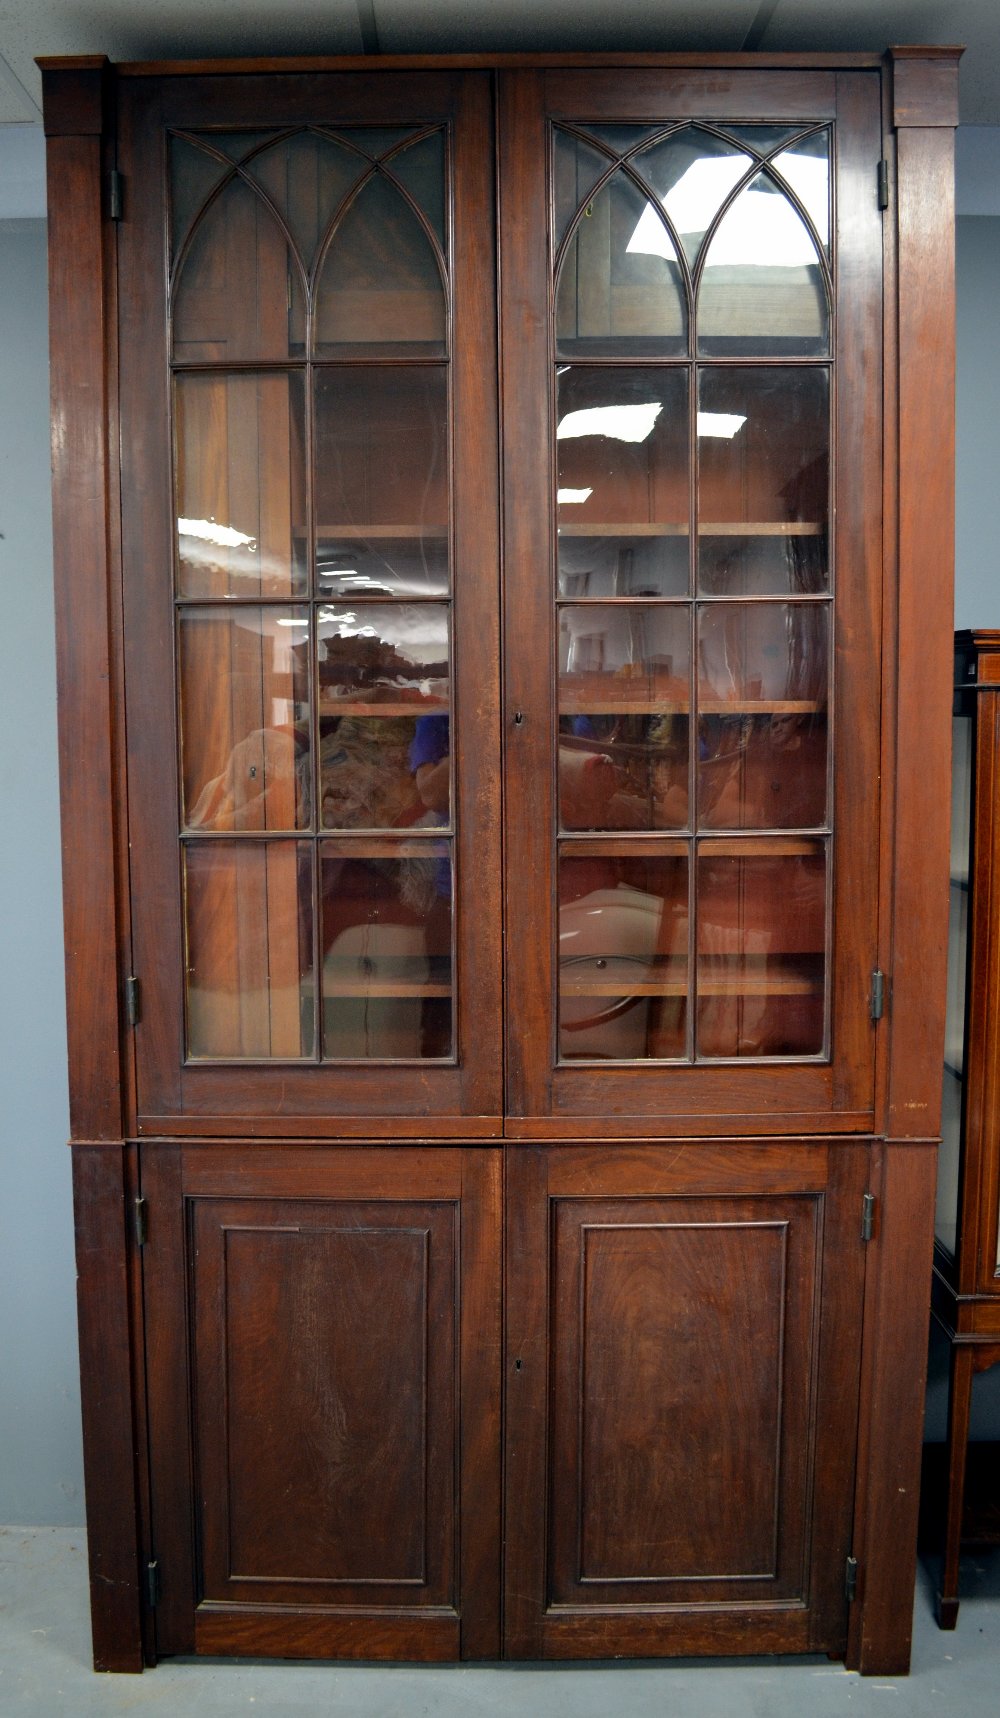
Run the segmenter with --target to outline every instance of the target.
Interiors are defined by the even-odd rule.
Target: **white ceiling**
[[[565,49],[693,50],[878,49],[896,42],[963,42],[967,47],[961,82],[962,121],[967,124],[1000,124],[1000,0],[629,0],[609,18],[609,0],[252,0],[120,0],[0,0],[0,123],[38,122],[40,94],[35,55],[106,53],[113,59],[185,58],[221,55],[439,52]]]

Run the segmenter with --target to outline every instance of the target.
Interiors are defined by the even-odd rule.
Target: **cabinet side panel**
[[[73,1150],[79,1330],[94,1666],[97,1671],[141,1671],[143,1663],[140,1618],[138,1533],[132,1404],[125,1219],[125,1165],[121,1144],[78,1144]]]
[[[115,912],[114,797],[112,783],[112,684],[109,649],[107,410],[108,352],[105,329],[105,261],[101,206],[101,138],[92,136],[49,137],[48,170],[53,506],[66,965],[71,1127],[75,1140],[120,1139],[122,1134]]]
[[[899,495],[899,670],[897,724],[897,796],[891,1059],[887,1132],[891,1138],[928,1138],[939,1130],[947,936],[948,802],[952,657],[952,583],[954,544],[954,235],[953,134],[947,129],[901,129],[898,135]]]

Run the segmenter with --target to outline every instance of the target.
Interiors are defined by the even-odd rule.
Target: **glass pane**
[[[688,974],[688,865],[687,856],[578,856],[564,852],[559,863],[559,1053],[561,1060],[595,1060],[676,1059],[685,1057]]]
[[[228,608],[200,607],[182,611],[178,622],[178,669],[182,762],[183,815],[187,828],[203,830],[285,830],[307,827],[310,820],[310,724],[308,674],[309,624],[307,609],[258,608],[241,605]]]
[[[664,124],[611,124],[599,125],[589,124],[585,127],[589,135],[606,145],[616,155],[625,155],[647,141],[662,134],[665,129]]]
[[[446,536],[437,537],[358,538],[339,543],[321,538],[317,551],[317,574],[320,594],[330,597],[394,596],[400,598],[446,596],[449,587],[448,544]]]
[[[438,130],[410,145],[390,158],[386,166],[393,176],[401,182],[429,222],[443,251],[447,255],[445,188],[445,138],[443,130]]]
[[[686,374],[674,369],[593,369],[573,365],[557,376],[557,455],[558,559],[560,588],[566,596],[683,595],[689,590],[688,551],[688,394]]]
[[[973,769],[973,724],[970,716],[957,716],[952,720],[952,780],[950,873],[953,881],[968,885],[971,842],[971,816]]]
[[[699,589],[707,594],[748,595],[825,591],[829,581],[829,378],[825,368],[725,368],[700,369],[698,381],[698,547]]]
[[[321,756],[322,827],[327,828],[445,827],[450,819],[450,758],[448,609],[443,605],[383,605],[319,608],[318,613],[318,673]]]
[[[748,853],[745,844],[720,842],[702,846],[698,857],[697,974],[697,1052],[700,1057],[800,1057],[824,1052],[824,994],[826,926],[826,858],[823,842],[777,843],[769,854]]]
[[[553,198],[555,213],[554,237],[556,246],[560,244],[573,217],[599,181],[612,165],[611,157],[579,138],[555,126],[553,141]]]
[[[446,300],[440,271],[427,234],[406,199],[384,174],[378,173],[363,186],[334,231],[318,282],[315,317],[315,344],[325,354],[344,346],[444,354],[446,341]]]
[[[210,151],[215,140],[207,139],[209,149],[201,148],[184,137],[170,136],[170,185],[172,252],[175,256],[194,218],[212,191],[231,170],[230,164]]]
[[[559,644],[559,774],[561,823],[565,829],[634,830],[684,828],[688,819],[688,738],[690,635],[688,607],[590,606],[561,608]]]
[[[263,186],[287,223],[306,269],[312,266],[320,240],[348,191],[370,170],[364,157],[325,136],[312,132],[300,132],[259,152],[246,163],[245,172]]]
[[[233,179],[221,190],[198,223],[182,264],[172,303],[173,354],[176,360],[228,362],[283,359],[301,350],[304,326],[304,302],[301,276],[281,228],[262,198],[241,179]]]
[[[804,139],[773,157],[772,164],[791,187],[814,225],[826,253],[830,255],[830,193],[829,132],[823,131]]]
[[[752,165],[752,158],[745,151],[695,127],[685,127],[640,153],[633,164],[649,184],[664,207],[692,265],[695,261],[706,231],[727,197]]]
[[[184,846],[187,1042],[189,1058],[300,1058],[314,1055],[312,856],[309,844],[290,842],[199,841]]]
[[[447,373],[443,367],[373,368],[358,366],[318,370],[316,377],[315,497],[318,569],[322,594],[377,588],[363,582],[369,577],[386,590],[437,589],[446,577],[448,553]]]
[[[337,1060],[442,1058],[452,1055],[452,875],[448,842],[403,843],[392,858],[355,848],[348,854],[321,847],[323,966],[323,1056]]]
[[[303,379],[300,374],[201,374],[177,376],[175,383],[176,498],[178,542],[178,592],[185,596],[304,595],[307,584],[305,516]]]
[[[346,141],[375,161],[394,150],[410,135],[414,134],[413,126],[377,127],[345,127],[339,135]]]
[[[828,605],[746,604],[715,604],[698,615],[698,815],[700,828],[810,828],[827,823],[827,721],[830,617]]]
[[[724,122],[718,127],[738,142],[744,144],[756,154],[768,156],[784,142],[789,141],[802,131],[802,125],[734,125]]]
[[[588,204],[565,250],[560,272],[556,305],[557,347],[562,355],[611,355],[684,353],[687,349],[687,315],[686,296],[674,242],[656,207],[623,171],[618,171]]]
[[[767,173],[760,173],[729,207],[708,245],[698,298],[698,352],[709,355],[821,355],[829,350],[829,310],[824,279],[814,241],[795,206]]]

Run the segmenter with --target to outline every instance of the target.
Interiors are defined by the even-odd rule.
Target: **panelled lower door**
[[[592,1146],[523,1146],[508,1152],[508,1340],[506,1372],[506,1652],[512,1657],[597,1657],[843,1651],[846,1635],[845,1567],[850,1545],[865,1249],[859,1225],[868,1154],[863,1144],[636,1145],[616,1151]]]
[[[505,503],[507,676],[508,984],[514,1021],[507,1058],[512,1133],[699,1134],[872,1129],[875,1037],[869,1000],[876,948],[881,592],[881,262],[879,78],[874,73],[525,71],[505,78],[500,109],[501,271]]]
[[[125,78],[119,149],[127,197],[119,225],[124,575],[134,968],[142,1000],[136,1040],[138,1133],[287,1133],[425,1131],[429,1116],[458,1132],[500,1133],[498,1032],[500,975],[498,721],[498,575],[492,119],[487,75]]]
[[[499,1655],[499,1305],[500,1161],[487,1148],[272,1147],[218,1144],[144,1147],[141,1173],[149,1218],[144,1260],[152,1547],[159,1590],[154,1618],[157,1652],[431,1660]]]

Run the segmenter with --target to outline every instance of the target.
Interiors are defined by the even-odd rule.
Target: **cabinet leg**
[[[947,1490],[941,1578],[936,1603],[937,1620],[941,1629],[955,1629],[959,1604],[958,1588],[961,1536],[972,1379],[974,1368],[974,1349],[955,1343],[952,1348],[947,1449]]]

